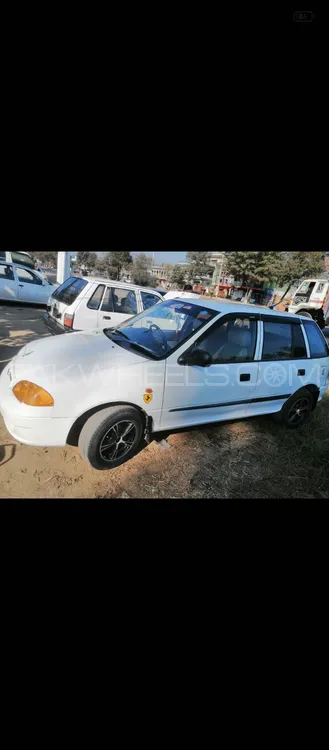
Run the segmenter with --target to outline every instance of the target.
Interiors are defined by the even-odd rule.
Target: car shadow
[[[16,451],[16,446],[13,444],[6,444],[4,445],[0,445],[0,468],[10,461],[15,457]],[[6,454],[6,448],[7,448],[11,449],[9,457],[5,460],[2,460],[5,458]]]

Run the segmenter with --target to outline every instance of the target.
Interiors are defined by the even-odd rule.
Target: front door
[[[14,273],[13,266],[5,263],[0,263],[0,300],[16,301],[18,297],[18,283],[15,277]]]
[[[102,328],[109,327],[116,327],[138,313],[137,299],[135,290],[131,290],[123,287],[117,286],[106,285],[106,289],[97,317],[97,326]]]
[[[42,282],[42,279],[31,271],[20,267],[15,267],[16,274],[18,279],[18,299],[22,302],[46,304],[47,300],[47,296],[49,296],[49,289],[47,293]]]
[[[259,363],[255,361],[258,329],[257,316],[240,313],[225,315],[198,338],[185,346],[185,353],[194,347],[200,348],[212,355],[212,364],[206,368],[193,365],[178,365],[178,359],[184,351],[183,347],[166,360],[166,377],[161,427],[167,429],[232,419],[239,419],[248,415],[250,404],[256,396]]]

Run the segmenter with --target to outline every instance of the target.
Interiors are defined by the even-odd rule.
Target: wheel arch
[[[82,429],[89,418],[95,414],[109,407],[118,406],[128,406],[136,409],[141,415],[142,413],[145,426],[148,424],[149,431],[152,431],[152,418],[139,406],[133,403],[119,400],[121,401],[104,403],[90,409],[76,419],[69,432],[66,442],[69,445],[76,447],[78,446],[79,437]]]
[[[310,384],[312,385],[305,385],[304,388],[308,390],[312,396],[313,400],[312,411],[314,411],[317,405],[318,400],[320,393],[320,389],[315,385]]]

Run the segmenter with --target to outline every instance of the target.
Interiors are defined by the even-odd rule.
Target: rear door
[[[0,263],[0,299],[14,301],[18,299],[18,282],[15,276],[12,264]]]
[[[259,364],[259,373],[257,387],[257,399],[250,407],[250,415],[266,414],[280,411],[287,399],[306,384],[312,384],[312,374],[313,364],[308,355],[308,348],[304,331],[299,318],[280,316],[281,317],[261,315],[261,331],[260,344],[258,352]]]
[[[98,320],[97,325],[102,328],[107,327],[115,327],[131,317],[137,315],[138,311],[138,307],[137,298],[135,290],[128,289],[124,287],[107,284],[105,291],[98,313]]]
[[[85,330],[97,328],[98,324],[98,311],[100,307],[106,287],[105,284],[95,282],[90,284],[80,295],[74,304],[74,313],[73,330]]]

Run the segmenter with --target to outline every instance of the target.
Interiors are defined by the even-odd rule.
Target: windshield
[[[172,300],[168,300],[150,308],[139,315],[129,319],[114,329],[105,329],[105,334],[110,338],[114,338],[116,342],[122,346],[129,346],[159,360],[173,351],[180,346],[198,330],[220,313],[216,311],[192,304]]]

